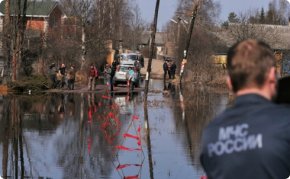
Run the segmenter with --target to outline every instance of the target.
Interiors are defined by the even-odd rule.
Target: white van
[[[124,53],[120,54],[120,65],[133,65],[134,67],[135,62],[139,60],[138,59],[139,55],[136,53]]]

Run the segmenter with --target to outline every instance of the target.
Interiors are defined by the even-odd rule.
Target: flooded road
[[[227,93],[213,93],[210,89],[196,88],[188,86],[181,89],[177,86],[159,81],[152,81],[150,85],[152,90],[148,97],[148,105],[144,107],[142,94],[126,95],[111,95],[104,93],[68,93],[64,94],[58,93],[53,93],[41,95],[33,95],[21,96],[13,95],[3,96],[0,100],[0,160],[1,170],[0,175],[4,178],[61,178],[94,179],[98,178],[111,179],[135,179],[139,178],[148,179],[165,179],[169,178],[178,179],[191,179],[199,178],[204,174],[199,162],[199,155],[200,139],[203,127],[228,104],[228,97]]]

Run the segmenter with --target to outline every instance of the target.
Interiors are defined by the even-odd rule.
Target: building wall
[[[44,18],[38,18],[32,17],[34,18],[29,18],[27,22],[27,29],[38,30],[43,31],[44,29]]]
[[[28,17],[27,22],[27,29],[38,30],[42,31],[43,32],[47,32],[48,29],[53,28],[60,27],[62,14],[61,10],[57,7],[51,12],[47,22],[47,19],[44,17]]]
[[[49,28],[51,28],[60,27],[61,23],[62,12],[61,11],[57,6],[51,13],[49,17],[49,22],[48,20],[49,24]]]

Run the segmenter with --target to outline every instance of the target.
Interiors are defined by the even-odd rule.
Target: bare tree
[[[10,75],[11,63],[11,49],[10,51],[11,45],[11,33],[10,16],[10,0],[5,0],[5,14],[4,19],[3,32],[3,41],[4,47],[3,45],[4,55],[6,60],[5,62],[5,66],[7,70],[5,70],[5,76],[6,76]]]
[[[24,31],[25,33],[26,25],[26,16],[27,4],[27,0],[23,0],[25,1],[22,4],[21,0],[17,0],[17,1],[14,5],[15,10],[14,8],[15,15],[13,19],[14,19],[13,26],[13,31],[12,42],[13,46],[12,59],[12,68],[13,70],[12,81],[16,81],[18,78],[21,61],[23,53]]]
[[[88,23],[90,20],[92,13],[93,8],[94,10],[94,1],[92,0],[61,0],[62,3],[66,13],[70,16],[74,16],[78,18],[80,20],[81,32],[81,52],[82,50],[81,57],[81,70],[86,60],[87,47],[86,46],[87,41],[86,40],[86,27]]]
[[[75,44],[79,43],[82,51],[78,50],[76,51],[81,53],[80,55],[82,65],[93,62],[102,65],[105,61],[106,56],[108,52],[108,44],[112,42],[113,48],[119,48],[119,42],[122,40],[125,47],[129,47],[130,48],[136,44],[141,36],[142,26],[143,21],[141,20],[140,11],[134,2],[123,0],[112,0],[108,1],[100,0],[61,0],[65,13],[71,18],[76,17],[76,31],[81,34],[81,39],[75,38]],[[134,36],[130,35],[134,33]]]
[[[210,30],[213,28],[215,20],[218,15],[219,11],[219,5],[215,3],[211,0],[203,0],[196,16],[196,20],[194,28],[192,34],[191,41],[190,45],[188,49],[188,58],[186,67],[188,72],[185,76],[185,79],[194,78],[194,79],[205,80],[209,78],[213,75],[211,65],[211,56],[214,52],[218,42],[212,34]],[[199,1],[185,0],[179,0],[179,6],[177,9],[175,16],[180,17],[190,23],[191,14],[193,10],[188,8],[193,6],[193,3],[197,3]],[[177,48],[178,46],[178,54],[177,56],[179,64],[183,58],[184,54],[184,49],[186,49],[186,43],[189,39],[188,32],[188,24],[186,28],[180,28],[180,33]],[[178,28],[172,29],[175,30],[175,33],[169,33],[174,35],[169,38],[174,39],[177,32]],[[205,77],[204,79],[198,78],[202,76]]]
[[[132,16],[130,26],[131,26],[130,30],[132,35],[129,36],[127,34],[127,39],[129,39],[128,44],[131,44],[130,49],[132,49],[136,50],[137,46],[141,36],[145,29],[145,23],[141,17],[140,10],[139,6],[135,4],[135,5],[132,6]],[[131,36],[131,38],[129,37]]]
[[[239,19],[241,20],[240,23],[230,23],[228,28],[228,32],[231,37],[234,41],[239,41],[244,40],[249,38],[253,38],[262,40],[271,44],[275,43],[279,41],[280,41],[280,36],[277,29],[277,26],[270,25],[254,24],[250,23],[249,20],[250,20],[248,16],[242,14]]]

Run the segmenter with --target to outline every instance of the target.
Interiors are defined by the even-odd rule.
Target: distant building
[[[30,61],[36,60],[41,48],[46,46],[46,41],[48,34],[51,30],[61,28],[65,18],[66,18],[65,14],[64,14],[58,1],[50,0],[27,0],[26,21],[26,26],[24,44],[24,48],[23,53],[28,54],[24,57]],[[5,1],[3,0],[0,4],[0,37],[2,37],[3,29],[4,25],[5,7]],[[12,24],[17,15],[16,10],[16,6],[17,0],[10,0],[10,20]],[[1,72],[4,67],[4,62],[2,44],[2,40],[0,40],[0,75],[1,77]],[[22,3],[20,8],[23,9],[23,0],[20,2]],[[40,68],[36,67],[38,73]]]
[[[156,32],[155,39],[156,54],[153,55],[157,57],[157,58],[161,58],[159,57],[162,56],[167,55],[168,52],[165,46],[167,37],[167,33],[165,32]],[[151,38],[151,31],[144,31],[142,35],[141,40],[138,45],[139,47],[139,49],[141,49],[145,47],[148,48],[150,48]]]
[[[62,18],[66,17],[65,16],[60,7],[59,2],[50,0],[44,0],[40,1],[34,0],[28,0],[27,5],[26,17],[27,17],[26,29],[29,30],[37,30],[43,33],[46,33],[49,29],[53,28],[58,27],[60,26],[62,22]],[[4,31],[3,30],[3,22],[5,10],[5,1],[0,2],[0,32]],[[12,19],[16,14],[15,13],[15,5],[16,1],[12,0],[10,3],[11,15]]]
[[[56,28],[60,28],[63,22],[66,17],[62,10],[58,1],[48,0],[44,0],[40,1],[36,0],[28,0],[27,3],[26,18],[27,22],[26,23],[25,40],[26,40],[25,44],[27,49],[31,49],[30,45],[34,45],[36,49],[39,48],[39,44],[46,45],[45,41],[47,37],[49,31]],[[5,1],[0,2],[0,34],[3,30],[5,7]],[[11,21],[12,23],[15,16],[16,16],[15,9],[16,0],[10,0],[10,13]],[[23,9],[23,1],[22,1],[21,9]]]
[[[232,46],[235,43],[240,39],[247,38],[245,37],[260,39],[264,40],[265,42],[269,44],[275,53],[276,60],[276,68],[278,72],[281,76],[290,75],[290,26],[275,25],[261,24],[253,24],[247,23],[243,24],[235,23],[231,23],[226,27],[218,30],[212,33],[220,40],[220,42],[224,44],[228,47]],[[215,60],[219,59],[222,56],[220,51],[216,56]],[[226,54],[226,51],[222,53]],[[224,55],[222,59],[225,59]]]

